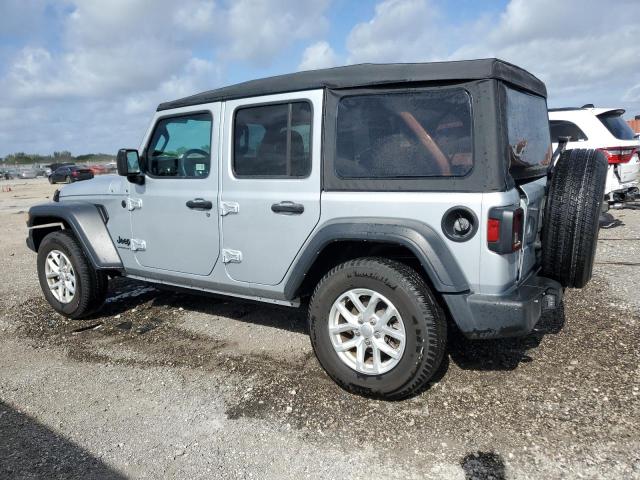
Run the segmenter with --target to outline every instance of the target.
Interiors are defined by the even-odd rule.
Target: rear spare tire
[[[546,203],[542,239],[542,274],[556,280],[565,287],[582,288],[590,280],[596,250],[599,225],[599,217],[603,200],[608,163],[603,153],[597,150],[576,149],[563,152],[556,165],[551,179]]]

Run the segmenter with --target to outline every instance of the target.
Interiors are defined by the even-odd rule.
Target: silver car
[[[160,105],[139,149],[121,149],[117,157],[118,176],[103,176],[63,187],[51,202],[30,208],[28,244],[37,254],[38,274],[44,295],[55,311],[71,318],[83,318],[102,306],[110,277],[118,276],[299,308],[307,307],[311,342],[321,366],[342,388],[360,394],[392,400],[418,393],[436,373],[447,349],[447,329],[453,326],[472,339],[527,335],[545,310],[561,305],[564,287],[580,288],[590,280],[607,165],[602,153],[591,150],[551,151],[545,85],[530,73],[498,59],[416,64],[357,65],[284,75],[213,90]]]

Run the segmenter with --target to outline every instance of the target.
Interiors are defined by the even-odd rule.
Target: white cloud
[[[226,58],[252,61],[262,65],[269,64],[272,59],[286,47],[296,40],[310,38],[324,32],[328,25],[324,12],[328,5],[328,0],[301,1],[297,0],[237,0],[232,3],[225,22],[221,24],[227,26],[221,31],[229,42],[229,49],[222,55]]]
[[[118,147],[136,145],[146,128],[157,103],[219,86],[231,72],[245,72],[249,69],[307,69],[327,67],[342,63],[424,61],[496,56],[524,67],[547,82],[552,106],[589,103],[627,108],[630,114],[640,113],[640,57],[636,43],[640,35],[640,3],[636,0],[599,1],[593,0],[511,0],[503,11],[463,23],[445,11],[445,0],[380,0],[371,18],[353,26],[347,38],[331,39],[327,11],[331,0],[124,0],[0,0],[0,117],[4,122],[0,134],[0,155],[19,150],[39,152],[68,149],[79,153],[92,150],[115,151]],[[302,57],[291,59],[291,53],[306,44]]]
[[[511,0],[503,12],[496,16],[481,16],[474,22],[463,24],[452,24],[438,9],[433,0],[384,0],[376,5],[374,17],[353,27],[346,42],[350,64],[366,61],[384,62],[445,60],[496,57],[504,59],[527,69],[545,81],[549,92],[549,104],[556,106],[590,103],[611,106],[626,106],[631,111],[640,111],[640,100],[637,94],[640,83],[640,56],[637,45],[640,34],[640,3],[635,0],[604,2],[597,0]]]
[[[0,37],[9,31],[15,40],[20,29],[10,29],[12,22],[23,23],[48,35],[21,32],[17,47],[0,45],[0,113],[9,120],[0,132],[0,155],[19,150],[45,153],[51,149],[114,151],[122,145],[136,145],[158,103],[220,86],[229,62],[241,61],[253,66],[268,66],[296,41],[310,39],[325,32],[328,24],[324,14],[329,1],[301,2],[294,0],[245,0],[217,2],[212,0],[109,0],[64,0],[50,4],[44,0],[5,0],[1,8]]]
[[[385,0],[376,5],[374,17],[368,22],[357,24],[351,31],[347,39],[347,47],[349,54],[349,63],[372,62],[390,62],[423,61],[435,58],[441,53],[445,44],[442,34],[447,30],[438,25],[441,16],[429,0]]]
[[[640,57],[637,46],[637,40],[640,36],[640,3],[631,1],[605,2],[594,0],[568,0],[561,2],[550,0],[512,0],[493,28],[486,25],[480,33],[481,42],[460,45],[451,55],[453,59],[495,56],[512,62],[527,69],[545,81],[549,94],[549,103],[556,106],[577,105],[588,103],[605,106],[621,106],[629,87],[640,80]],[[630,108],[640,108],[640,103],[629,103]]]
[[[319,41],[307,47],[303,53],[302,60],[297,70],[309,70],[333,67],[340,63],[338,56],[327,41]]]

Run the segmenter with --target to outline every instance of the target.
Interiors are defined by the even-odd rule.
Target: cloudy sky
[[[254,0],[0,0],[0,156],[17,151],[44,153],[65,149],[77,154],[92,152],[114,153],[120,147],[137,147],[158,103],[230,83],[286,72],[362,62],[400,62],[499,57],[524,67],[547,82],[550,106],[582,105],[586,103],[627,108],[629,118],[640,113],[640,0]]]

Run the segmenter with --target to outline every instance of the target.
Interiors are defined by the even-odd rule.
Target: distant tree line
[[[74,156],[70,151],[56,151],[49,155],[31,154],[23,152],[18,152],[10,154],[5,157],[0,159],[1,163],[6,166],[13,165],[25,165],[36,164],[45,165],[53,163],[71,162],[80,163],[92,163],[96,162],[107,163],[115,161],[115,156],[101,153],[93,153]]]

